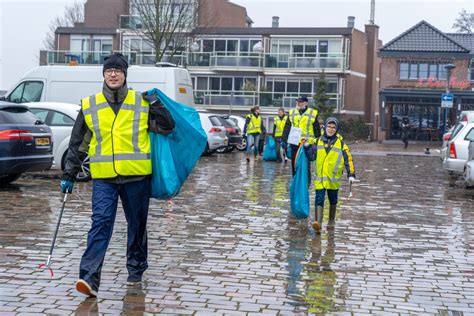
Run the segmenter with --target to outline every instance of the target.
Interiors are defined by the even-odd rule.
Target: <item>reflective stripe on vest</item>
[[[275,133],[275,137],[281,137],[283,134],[284,128],[289,117],[285,116],[284,116],[282,120],[279,116],[276,116],[275,119],[275,124],[276,128]]]
[[[342,176],[343,168],[343,156],[342,143],[339,138],[335,142],[328,153],[326,153],[326,149],[322,140],[318,138],[317,143],[317,155],[315,173],[315,189],[327,189],[336,190],[340,188],[340,180]]]
[[[297,127],[302,129],[301,138],[305,138],[311,144],[316,142],[315,133],[313,127],[317,117],[319,111],[309,108],[301,115],[297,109],[290,109],[290,121],[293,127]]]
[[[261,133],[261,118],[260,116],[256,117],[255,115],[251,115],[250,120],[248,124],[247,131],[248,134],[252,134]]]
[[[93,179],[112,178],[118,175],[127,176],[151,175],[151,160],[150,141],[148,131],[148,119],[149,105],[147,101],[143,100],[139,92],[129,90],[126,97],[117,114],[113,110],[108,103],[103,93],[101,93],[82,99],[82,109],[86,124],[93,134],[89,148],[90,164],[91,175]]]

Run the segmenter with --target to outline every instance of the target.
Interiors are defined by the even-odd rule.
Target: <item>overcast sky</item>
[[[11,87],[24,73],[38,64],[39,51],[43,46],[43,40],[48,29],[48,25],[53,18],[63,12],[65,6],[75,2],[74,0],[0,0],[0,90],[5,90]],[[255,27],[271,27],[272,16],[280,16],[280,27],[346,27],[347,16],[355,16],[356,28],[363,30],[370,17],[370,0],[231,0],[235,3],[246,7],[248,15],[253,19]],[[452,32],[452,25],[455,19],[463,8],[470,12],[474,12],[474,0],[376,0],[375,19],[376,24],[380,26],[380,37],[385,43],[423,19],[445,32]]]

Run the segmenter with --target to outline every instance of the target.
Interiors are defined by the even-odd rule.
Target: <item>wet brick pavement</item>
[[[29,174],[0,192],[0,314],[73,314],[84,315],[88,313],[139,315],[144,313],[205,315],[212,314],[247,315],[258,314],[283,315],[312,313],[413,314],[469,315],[474,313],[474,191],[465,189],[443,174],[438,157],[355,155],[355,161],[360,181],[354,185],[354,196],[349,200],[347,183],[343,183],[336,229],[331,235],[324,229],[322,237],[316,237],[304,222],[293,220],[289,214],[288,184],[290,166],[260,161],[246,164],[241,153],[203,157],[171,209],[162,201],[152,200],[149,219],[149,267],[141,287],[127,287],[125,261],[126,227],[123,212],[119,209],[112,242],[108,250],[98,299],[85,299],[73,289],[90,222],[90,184],[76,184],[74,193],[67,203],[53,259],[54,277],[37,266],[46,259],[62,200],[58,190],[57,174],[50,172],[45,175]]]

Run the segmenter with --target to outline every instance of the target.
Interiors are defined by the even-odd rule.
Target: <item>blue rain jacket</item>
[[[156,93],[161,102],[170,112],[175,122],[175,127],[172,133],[166,135],[150,133],[151,147],[152,170],[151,197],[161,199],[168,199],[178,195],[182,186],[194,167],[204,150],[207,143],[207,135],[202,127],[198,112],[193,108],[179,103],[171,99],[158,89],[154,89],[151,94]]]

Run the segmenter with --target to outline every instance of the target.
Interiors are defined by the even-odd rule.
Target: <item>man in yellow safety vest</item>
[[[311,144],[315,143],[316,139],[320,136],[320,128],[318,120],[318,110],[308,107],[308,98],[303,96],[296,100],[297,104],[296,108],[289,110],[289,118],[286,122],[282,138],[284,147],[286,146],[291,128],[291,127],[300,128],[302,131],[300,142],[303,140]],[[296,170],[295,167],[294,162],[299,145],[290,144],[291,148],[292,170],[292,175],[294,175]],[[308,162],[308,175],[310,178],[310,165]]]
[[[149,131],[165,134],[173,131],[174,123],[170,113],[161,103],[155,94],[151,95],[144,94],[128,89],[126,82],[128,63],[123,55],[117,53],[109,56],[105,59],[103,67],[104,84],[101,92],[82,99],[81,108],[74,125],[66,158],[65,168],[60,185],[62,193],[72,193],[74,181],[81,165],[79,148],[84,141],[88,142],[92,182],[92,222],[87,239],[87,246],[80,263],[79,278],[76,282],[76,289],[87,296],[95,298],[99,289],[102,267],[106,251],[112,235],[119,196],[121,200],[128,226],[127,257],[128,282],[133,283],[141,282],[143,273],[147,268],[147,219],[151,189],[150,177],[152,170]]]
[[[260,137],[262,133],[263,129],[263,125],[262,120],[260,114],[260,106],[255,106],[250,109],[251,113],[246,116],[246,121],[244,127],[244,135],[245,133],[247,138],[246,161],[250,163],[250,157],[252,150],[253,145],[254,157],[255,161],[258,157],[259,149],[259,145]]]

